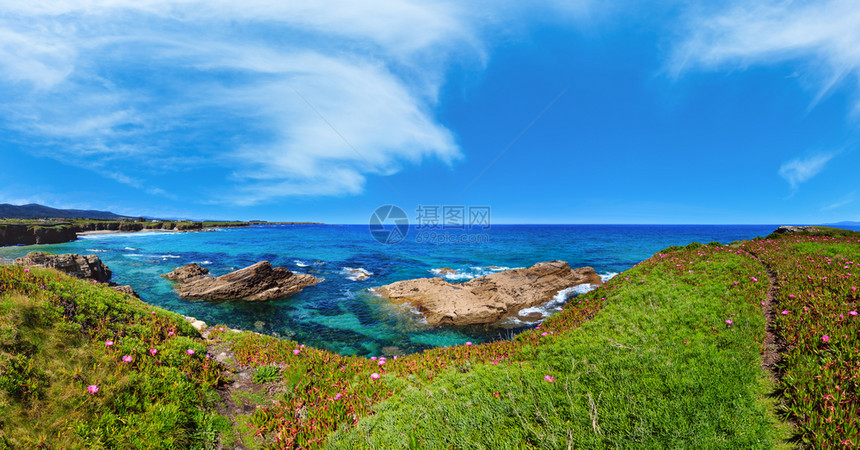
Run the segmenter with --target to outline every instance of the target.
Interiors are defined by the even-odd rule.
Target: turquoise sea
[[[697,242],[728,242],[768,235],[776,225],[666,225],[495,225],[485,230],[423,230],[411,227],[403,240],[396,244],[383,244],[374,239],[367,225],[273,225],[223,229],[209,232],[152,232],[88,235],[68,244],[0,248],[0,258],[14,258],[35,250],[63,253],[97,254],[113,271],[113,282],[131,285],[146,302],[208,322],[284,337],[309,345],[345,354],[368,355],[408,353],[427,348],[507,338],[538,323],[512,320],[501,325],[435,329],[427,326],[416,313],[403,305],[393,305],[374,296],[370,288],[404,279],[435,276],[434,269],[449,267],[458,271],[448,279],[457,282],[507,268],[526,267],[538,262],[557,259],[569,262],[572,267],[593,266],[605,279],[625,270],[666,247]],[[292,297],[268,302],[219,301],[215,302],[182,300],[173,293],[172,283],[158,276],[195,261],[219,276],[261,260],[326,279]],[[362,269],[370,273],[367,279],[359,281],[349,269]],[[558,303],[576,292],[558,294]],[[555,304],[544,309],[545,314],[553,313]]]

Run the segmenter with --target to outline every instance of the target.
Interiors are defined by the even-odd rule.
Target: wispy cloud
[[[481,67],[488,57],[492,30],[519,17],[530,17],[525,7],[491,2],[416,1],[410,0],[316,2],[312,1],[271,2],[264,0],[60,0],[48,2],[0,1],[0,87],[6,97],[0,108],[0,126],[35,143],[24,148],[61,161],[87,160],[80,164],[116,181],[160,194],[164,187],[148,188],[151,175],[170,171],[185,173],[203,168],[229,175],[228,201],[246,205],[288,196],[360,194],[369,174],[391,174],[431,158],[449,163],[462,157],[455,137],[434,115],[438,93],[448,67],[455,58]],[[589,0],[570,2],[548,1],[540,6],[574,19],[588,13]]]
[[[809,180],[818,174],[824,169],[826,165],[835,155],[834,153],[829,153],[825,154],[819,154],[804,158],[799,158],[788,161],[782,164],[777,173],[791,185],[792,189],[797,189],[800,184]]]
[[[854,202],[855,198],[856,192],[851,192],[846,196],[840,199],[821,208],[822,212],[836,209],[841,208],[850,204]]]
[[[767,64],[796,60],[802,64],[802,72],[815,81],[816,94],[813,105],[846,77],[860,78],[860,10],[854,0],[831,0],[811,2],[792,1],[754,0],[734,3],[736,6],[719,12],[708,11],[692,17],[687,24],[686,38],[676,49],[670,65],[671,71],[677,75],[685,71],[697,68],[713,69],[719,67],[745,68],[752,65]]]

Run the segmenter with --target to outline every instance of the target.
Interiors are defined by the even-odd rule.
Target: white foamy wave
[[[363,268],[359,268],[343,267],[340,273],[344,275],[349,279],[353,281],[361,281],[367,279],[371,275],[373,275],[373,273]]]
[[[212,264],[212,262],[207,260],[205,261],[203,261],[196,264],[203,265],[208,265]]]
[[[162,258],[166,260],[167,259],[177,259],[182,257],[174,255],[168,254],[164,255],[161,255]]]
[[[296,266],[301,267],[307,267],[310,265],[300,260],[294,260],[293,262]]]
[[[99,253],[103,252],[107,252],[107,250],[99,249],[88,249],[85,251],[91,252],[95,252]]]
[[[601,278],[602,282],[605,282],[619,274],[616,272],[608,272],[610,273],[603,274],[599,274],[600,278]]]
[[[125,247],[124,250],[135,251],[136,251],[139,249],[130,247]]]
[[[515,269],[510,267],[498,266],[477,267],[473,266],[474,267],[450,269],[452,270],[450,271],[437,268],[429,270],[436,276],[440,276],[451,281],[461,281],[470,280],[479,277],[484,276],[503,271]]]
[[[147,255],[139,254],[129,253],[127,254],[123,254],[123,256],[130,257],[142,257]]]

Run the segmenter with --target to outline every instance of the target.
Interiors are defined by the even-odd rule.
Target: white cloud
[[[836,155],[831,153],[829,154],[818,154],[810,157],[794,159],[786,162],[781,165],[778,172],[781,177],[788,181],[793,189],[797,189],[800,184],[809,180],[821,172],[829,161]]]
[[[0,123],[22,136],[19,140],[37,142],[29,150],[62,161],[87,159],[78,163],[116,181],[156,193],[147,177],[156,172],[192,170],[204,166],[231,172],[231,201],[245,205],[286,196],[360,194],[367,176],[393,173],[431,158],[449,163],[462,156],[452,133],[433,116],[439,88],[454,57],[481,67],[487,59],[489,29],[520,21],[531,13],[528,6],[490,2],[419,1],[409,0],[361,1],[167,0],[92,0],[0,1],[0,89],[9,94],[0,107]],[[587,15],[590,0],[570,2],[548,1],[540,7],[568,18]]]
[[[805,60],[804,72],[816,80],[817,102],[845,77],[852,76],[860,82],[860,9],[854,0],[832,0],[811,2],[767,0],[736,2],[737,6],[724,11],[703,13],[690,19],[685,40],[676,50],[670,64],[670,70],[676,75],[697,67],[709,69],[725,66],[743,68],[753,65]]]
[[[844,207],[854,202],[856,192],[851,192],[846,196],[841,199],[829,204],[822,207],[821,211],[827,211]]]

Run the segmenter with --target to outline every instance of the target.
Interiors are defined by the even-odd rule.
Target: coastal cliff
[[[149,230],[182,231],[199,231],[213,227],[240,227],[249,226],[248,222],[200,222],[178,221],[146,222],[120,221],[79,221],[81,222],[35,223],[0,223],[0,246],[44,244],[51,244],[69,242],[77,239],[77,233],[99,231],[136,232]]]
[[[70,225],[60,225],[46,226],[19,224],[0,224],[0,246],[19,245],[45,244],[58,243],[73,241],[77,239],[76,230],[74,226]]]

